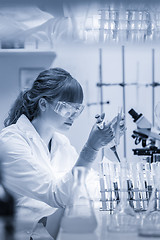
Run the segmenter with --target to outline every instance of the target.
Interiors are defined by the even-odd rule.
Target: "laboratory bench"
[[[148,239],[151,240],[160,239],[160,234],[159,237],[140,236],[138,233],[138,229],[134,232],[124,232],[126,233],[118,232],[112,232],[108,231],[108,227],[107,227],[111,219],[113,212],[112,214],[108,211],[101,211],[100,208],[95,207],[95,213],[97,220],[98,224],[96,230],[91,234],[77,234],[65,233],[60,227],[60,230],[58,236],[56,240],[99,240],[142,240]]]

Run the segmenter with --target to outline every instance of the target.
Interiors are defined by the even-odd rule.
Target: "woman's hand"
[[[98,124],[94,124],[94,125],[89,135],[89,136],[88,140],[86,144],[90,147],[97,151],[101,148],[105,146],[111,141],[113,140],[114,136],[113,130],[112,128],[112,124],[111,122],[107,124],[104,123],[104,127],[103,129],[99,129],[97,125]],[[102,120],[104,118],[104,114],[102,114],[101,116]]]
[[[99,149],[103,147],[113,140],[114,136],[113,132],[113,128],[111,127],[111,123],[105,124],[104,122],[103,125],[103,129],[100,129],[97,124],[101,122],[98,122],[94,124],[90,133],[89,136],[88,140],[84,146],[75,165],[76,166],[83,166],[87,167],[91,166],[92,162],[96,159]],[[104,114],[103,113],[100,117],[102,122],[104,118]]]

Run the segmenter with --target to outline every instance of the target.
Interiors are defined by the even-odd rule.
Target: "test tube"
[[[106,186],[106,192],[108,204],[108,210],[112,211],[113,209],[113,205],[112,200],[113,202],[112,191],[111,177],[110,166],[109,168],[109,163],[104,163],[105,174]]]
[[[139,186],[140,190],[141,206],[142,210],[147,210],[147,200],[145,190],[145,183],[144,176],[143,163],[139,163],[137,164],[139,179]]]
[[[127,181],[128,195],[128,197],[129,203],[132,208],[134,208],[133,201],[133,185],[131,180],[129,178]]]
[[[153,180],[151,174],[151,164],[150,163],[146,163],[145,166],[145,170],[147,182],[148,196],[148,202],[150,198],[152,193]]]
[[[154,155],[153,153],[153,162],[160,162],[160,154],[159,153],[155,153]]]
[[[157,186],[156,185],[157,178],[156,174],[156,170],[157,166],[156,162],[152,162],[151,166],[150,164],[151,172],[151,176],[153,180],[153,187]]]
[[[112,194],[113,199],[112,203],[112,207],[115,208],[117,204],[117,201],[119,201],[119,199],[118,184],[117,179],[115,177],[116,172],[115,171],[115,165],[117,164],[111,163],[109,164],[110,172],[110,177],[112,186],[112,190],[114,194],[114,198]]]
[[[141,209],[140,202],[139,187],[138,180],[137,165],[138,164],[133,164],[131,165],[132,171],[133,182],[134,190],[134,202],[133,200],[134,209],[138,211]]]
[[[148,183],[146,175],[146,163],[143,163],[143,167],[144,179],[145,191],[147,203],[148,203],[149,196],[148,189]]]
[[[106,210],[107,208],[106,202],[105,189],[104,178],[103,167],[103,163],[100,163],[100,174],[99,172],[100,176],[100,191],[101,195],[102,209],[100,210]]]
[[[119,190],[120,183],[119,180],[120,168],[120,164],[119,163],[115,163],[114,166],[114,175],[115,179],[114,184],[114,190],[117,203],[118,204],[120,200],[119,192],[120,188]]]
[[[131,164],[127,162],[127,184],[128,198],[129,203],[132,208],[133,208],[133,187],[132,180],[131,167],[130,166]]]
[[[159,170],[160,170],[158,162],[157,163],[155,162],[151,164],[151,170],[154,184],[155,194],[155,210],[160,210],[160,189],[159,185],[160,183]]]
[[[157,187],[158,185],[157,190],[157,210],[160,210],[160,175],[158,174],[156,174],[157,176]],[[160,171],[160,162],[157,162],[157,171],[159,174]]]

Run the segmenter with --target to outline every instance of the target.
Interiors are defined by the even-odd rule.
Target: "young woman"
[[[104,126],[104,129],[99,129],[95,124],[92,129],[86,142],[79,156],[74,148],[69,141],[61,132],[70,129],[75,119],[79,116],[83,109],[83,93],[81,85],[65,70],[58,68],[54,68],[41,72],[29,90],[20,94],[10,110],[9,115],[5,121],[5,128],[0,132],[2,166],[4,178],[4,185],[14,196],[16,200],[17,218],[21,213],[25,219],[29,216],[30,224],[24,226],[24,232],[27,240],[31,235],[33,225],[36,226],[37,222],[43,223],[43,228],[48,224],[52,223],[53,232],[51,236],[56,237],[59,221],[67,202],[72,184],[73,180],[72,172],[75,166],[83,166],[88,168],[95,159],[100,148],[108,144],[113,138],[113,132],[110,124]],[[61,178],[57,178],[57,172],[61,174]],[[33,233],[31,239],[36,239]],[[46,238],[43,235],[43,240]]]

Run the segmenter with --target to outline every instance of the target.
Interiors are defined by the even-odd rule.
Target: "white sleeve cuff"
[[[71,171],[66,174],[65,175],[57,184],[57,187],[55,193],[55,199],[57,203],[60,207],[64,207],[68,204],[70,196],[71,196],[71,192],[74,180],[74,178],[72,172],[73,171]]]

